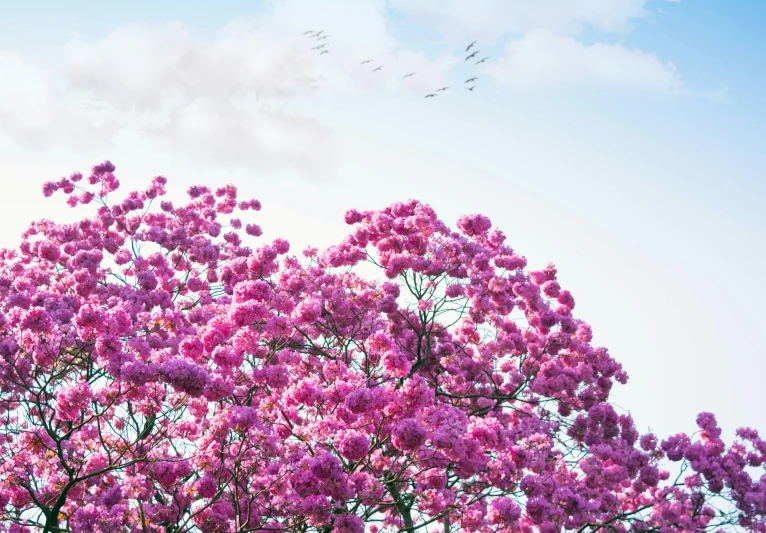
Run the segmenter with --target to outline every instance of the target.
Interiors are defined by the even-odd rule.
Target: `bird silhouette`
[[[466,80],[464,83],[469,83],[471,82],[480,79],[477,77],[473,77],[471,78]]]
[[[319,55],[321,55],[329,53],[329,50],[325,50],[321,51]]]
[[[484,57],[484,58],[480,60],[475,63],[475,64],[479,65],[478,64],[482,63],[488,59],[490,58],[488,57]]]
[[[449,89],[451,87],[445,86],[447,87],[443,87],[439,89],[437,89],[437,92],[441,91],[445,91]]]
[[[372,62],[372,60],[370,59],[366,60],[365,60],[360,63],[360,65],[366,64]]]
[[[373,72],[375,72],[382,69],[383,67],[383,65],[382,65],[378,67],[373,70]]]
[[[312,30],[310,30],[305,32],[301,35],[308,35],[316,32]]]
[[[475,86],[470,86],[472,87],[467,87],[467,90],[472,91],[477,87]]]
[[[405,78],[413,76],[417,73],[413,72],[411,73],[409,73],[403,76],[403,78]]]
[[[326,35],[323,35],[319,37],[318,36],[317,40],[321,40],[326,39],[330,36]]]
[[[320,49],[324,46],[320,45],[318,46],[312,47],[311,50],[315,50]]]
[[[429,94],[428,94],[423,98],[429,98],[437,96],[437,94],[433,93]]]
[[[470,43],[465,50],[465,52],[467,52],[475,45],[476,41],[474,41]]]
[[[476,51],[469,55],[465,58],[466,61],[476,56],[480,51],[476,50],[478,51]]]

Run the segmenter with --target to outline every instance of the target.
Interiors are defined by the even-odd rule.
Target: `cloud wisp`
[[[390,6],[414,21],[430,28],[449,40],[462,42],[467,39],[474,38],[494,43],[504,37],[522,35],[534,30],[546,30],[559,34],[577,34],[587,27],[599,32],[626,32],[630,27],[631,21],[647,16],[650,12],[645,8],[646,0],[519,0],[515,1],[501,0],[475,0],[468,2],[461,0],[390,0]]]
[[[515,90],[532,90],[554,87],[588,87],[602,89],[625,89],[661,93],[676,93],[682,88],[682,81],[672,63],[664,63],[654,54],[607,43],[583,44],[571,36],[555,34],[545,30],[534,30],[520,38],[509,41],[506,45],[503,57],[489,64],[485,69],[503,85]]]

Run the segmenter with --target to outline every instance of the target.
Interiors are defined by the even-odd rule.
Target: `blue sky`
[[[464,212],[484,212],[509,235],[510,242],[536,266],[555,262],[563,285],[575,293],[578,316],[592,323],[596,339],[626,366],[632,381],[616,391],[615,401],[633,413],[639,424],[664,434],[692,428],[697,411],[715,411],[728,434],[745,423],[766,432],[763,330],[766,296],[762,276],[766,262],[765,102],[766,84],[766,3],[750,1],[539,0],[387,0],[307,0],[103,3],[32,1],[0,5],[0,181],[14,193],[0,197],[4,219],[0,245],[12,246],[30,217],[74,215],[38,192],[42,182],[111,158],[125,187],[143,187],[152,175],[165,174],[177,195],[191,182],[232,182],[264,202],[261,221],[266,237],[285,236],[297,245],[328,245],[344,237],[343,212],[349,208],[374,208],[414,196],[433,205],[448,224]],[[326,28],[332,53],[320,57],[309,51],[303,30]],[[479,68],[463,60],[462,49],[473,39],[490,60]],[[368,56],[386,67],[375,75],[358,64]],[[452,89],[428,101],[422,95],[444,85]],[[463,90],[463,80],[480,76],[474,93]],[[412,70],[419,75],[403,81],[400,76]]]

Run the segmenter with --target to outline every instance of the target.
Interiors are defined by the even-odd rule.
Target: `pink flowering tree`
[[[115,200],[115,166],[105,161],[84,178],[80,174],[45,184],[43,194],[65,193],[68,205],[90,211],[90,216],[69,225],[42,220],[29,226],[18,249],[0,251],[0,532],[285,532],[298,533],[427,532],[662,532],[766,530],[766,443],[751,429],[738,429],[735,442],[725,443],[712,414],[698,415],[699,432],[662,438],[639,432],[628,414],[618,412],[608,401],[612,385],[628,378],[606,349],[591,345],[591,327],[573,315],[574,297],[558,283],[554,266],[532,271],[484,215],[463,216],[452,231],[427,205],[413,200],[376,211],[346,213],[352,232],[338,246],[293,257],[285,240],[257,244],[261,229],[236,217],[235,212],[261,209],[257,200],[238,201],[235,187],[191,187],[185,206],[161,201],[167,180],[157,176],[148,189]],[[364,278],[357,267],[366,262],[380,269],[379,279]]]

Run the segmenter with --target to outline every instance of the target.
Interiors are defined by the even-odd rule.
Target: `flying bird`
[[[488,59],[490,58],[488,57],[484,57],[484,58],[476,62],[477,65],[481,63],[482,63]]]
[[[478,51],[476,51],[469,55],[465,58],[466,61],[476,56],[480,51],[476,50]]]
[[[319,39],[316,40],[321,40],[325,39],[329,37],[328,35],[323,35],[317,38]]]
[[[464,83],[469,83],[471,82],[480,79],[477,77],[473,77],[471,78],[466,80]]]
[[[403,78],[405,78],[413,76],[417,73],[413,72],[411,73],[409,73],[403,76]]]
[[[323,48],[323,45],[319,45],[319,46],[312,47],[311,50],[315,50]]]
[[[423,98],[429,98],[437,96],[437,94],[433,93],[429,94],[428,94]]]
[[[378,67],[373,70],[373,72],[375,72],[382,69],[383,67],[383,65],[382,65]]]
[[[360,63],[360,65],[361,65],[372,62],[372,60],[370,59],[366,60],[365,60]]]
[[[474,41],[470,43],[465,50],[465,52],[467,52],[475,45],[476,41]]]
[[[310,30],[305,32],[301,35],[308,35],[316,32],[312,30]]]
[[[445,86],[447,87],[443,87],[439,89],[437,89],[437,92],[441,91],[445,91],[451,87]]]
[[[477,87],[475,86],[470,86],[472,87],[467,87],[467,90],[472,91]]]
[[[325,50],[321,51],[319,55],[321,55],[329,53],[329,50]]]

